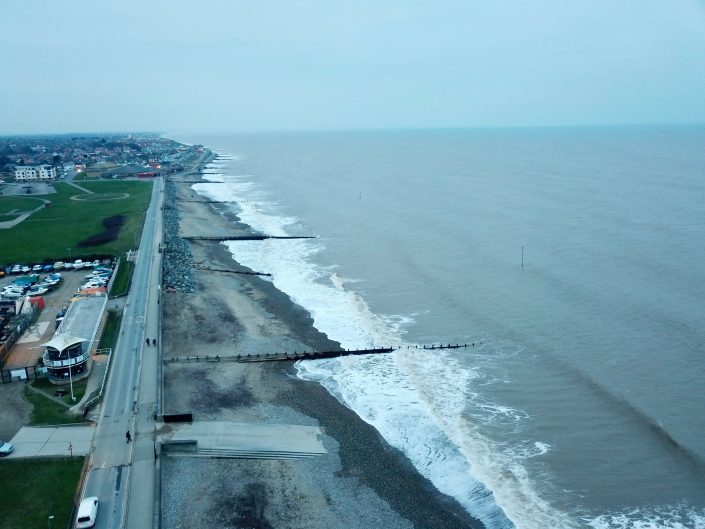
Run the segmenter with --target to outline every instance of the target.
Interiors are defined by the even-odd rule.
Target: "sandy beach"
[[[163,461],[162,527],[171,529],[201,526],[207,519],[209,527],[276,528],[439,528],[482,527],[453,499],[439,493],[428,480],[422,477],[401,453],[387,444],[377,431],[327,393],[319,384],[297,380],[292,362],[241,363],[172,362],[170,358],[200,355],[224,355],[334,348],[339,346],[314,328],[309,314],[262,277],[193,269],[195,286],[193,293],[169,292],[163,296],[164,413],[192,412],[196,421],[222,421],[319,426],[323,432],[322,441],[328,453],[308,459],[265,460],[261,459],[213,459],[164,456]],[[181,235],[250,234],[250,230],[221,205],[179,201],[168,205],[179,209]],[[220,269],[245,270],[235,262],[223,244],[210,241],[189,242],[194,263]],[[178,198],[192,198],[191,181],[174,184]]]

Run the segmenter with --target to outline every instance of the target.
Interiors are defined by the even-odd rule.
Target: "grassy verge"
[[[111,290],[109,294],[112,297],[121,296],[127,294],[134,269],[134,262],[121,259]]]
[[[84,421],[79,417],[72,416],[67,413],[68,408],[57,403],[44,396],[33,392],[25,387],[25,397],[33,406],[30,422],[30,426],[79,423]]]
[[[63,528],[68,526],[84,459],[80,457],[68,458],[3,461],[0,465],[0,488],[3,492],[0,496],[0,529],[47,529],[49,516],[54,516],[52,527]]]
[[[108,348],[115,349],[115,345],[117,338],[121,320],[121,312],[117,310],[108,310],[106,322],[101,337],[98,348],[101,349]]]
[[[54,183],[57,193],[44,196],[51,201],[51,206],[40,210],[13,228],[0,231],[0,243],[3,264],[16,263],[35,263],[47,261],[66,260],[70,253],[72,259],[97,255],[123,255],[129,248],[135,248],[140,237],[145,213],[151,197],[152,182],[124,181],[82,181],[81,186],[95,193],[106,194],[108,198],[101,200],[79,200],[90,196],[64,182]],[[103,219],[121,214],[125,220],[116,239],[96,246],[78,247],[79,242],[104,231]],[[17,198],[0,196],[0,210],[10,211],[17,208]],[[34,200],[34,206],[26,209],[33,209],[38,203]]]

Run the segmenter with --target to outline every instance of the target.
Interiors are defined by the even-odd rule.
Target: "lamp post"
[[[74,403],[76,400],[76,398],[74,396],[72,380],[72,366],[73,365],[69,364],[69,370],[70,388],[71,398]],[[71,360],[69,357],[69,361],[71,361]]]
[[[72,249],[71,247],[68,247],[67,250],[69,253],[69,262],[71,262],[72,257],[71,253]]]
[[[51,529],[51,525],[52,525],[51,521],[54,519],[54,515],[49,515],[48,518],[48,529]]]

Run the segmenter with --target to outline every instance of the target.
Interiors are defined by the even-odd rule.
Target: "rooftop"
[[[69,334],[73,337],[91,340],[102,314],[104,305],[107,299],[104,294],[74,298],[67,311],[62,322],[55,335],[56,337],[61,333]]]

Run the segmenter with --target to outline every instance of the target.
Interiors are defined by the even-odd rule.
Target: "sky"
[[[197,0],[69,0],[62,2],[39,0],[0,0],[0,50],[2,54],[0,85],[0,134],[130,131],[184,132],[455,127],[555,126],[669,123],[705,123],[705,0]]]

